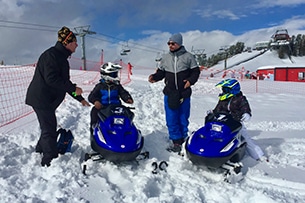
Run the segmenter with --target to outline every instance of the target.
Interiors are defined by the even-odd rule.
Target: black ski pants
[[[55,110],[49,110],[33,108],[37,116],[40,125],[41,133],[39,140],[36,147],[36,151],[42,152],[45,157],[54,158],[58,156],[57,141],[57,136],[58,138],[57,131],[57,122],[55,112]]]

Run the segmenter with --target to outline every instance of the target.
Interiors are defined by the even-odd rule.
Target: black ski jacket
[[[25,103],[35,108],[40,109],[55,110],[61,103],[64,100],[66,92],[79,101],[85,99],[81,96],[72,96],[72,92],[76,91],[76,84],[73,84],[70,80],[70,76],[69,72],[70,68],[69,63],[67,59],[72,53],[68,50],[58,41],[54,46],[45,51],[39,58],[34,74],[33,78],[27,90]]]
[[[219,100],[214,110],[212,111],[215,113],[227,113],[231,114],[234,119],[234,120],[239,121],[241,120],[242,116],[244,113],[248,113],[251,117],[251,109],[248,101],[246,97],[247,96],[244,96],[242,92],[241,92],[236,95],[225,100]]]

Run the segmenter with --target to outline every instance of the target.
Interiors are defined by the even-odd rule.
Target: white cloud
[[[202,9],[195,9],[194,12],[201,17],[205,19],[206,18],[210,19],[215,18],[223,19],[227,19],[227,18],[231,20],[238,20],[242,17],[245,17],[245,14],[238,14],[232,10],[228,9],[221,9],[217,10],[210,8],[206,8]]]
[[[277,6],[288,7],[286,6],[292,7],[297,6],[303,4],[305,4],[304,0],[288,0],[290,1],[284,0],[260,0],[260,2],[256,4],[253,5],[256,7],[273,7]]]
[[[211,14],[214,16],[217,16],[219,18],[228,18],[232,20],[236,20],[240,18],[231,11],[229,10],[217,10],[219,11],[215,11]]]
[[[24,11],[23,6],[18,6],[18,1],[16,0],[0,0],[0,5],[1,3],[0,10],[0,19],[5,20],[13,20],[18,19],[23,15]]]

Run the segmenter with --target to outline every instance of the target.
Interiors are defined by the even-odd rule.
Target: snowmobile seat
[[[219,113],[209,113],[205,118],[205,125],[208,122],[220,122],[228,126],[230,129],[232,133],[238,131],[242,128],[242,124],[239,122],[233,119],[232,115],[231,114]],[[220,115],[225,115],[224,117],[220,117]]]
[[[98,116],[101,121],[105,121],[105,119],[113,115],[122,115],[130,119],[130,121],[132,121],[134,117],[134,113],[127,107],[120,104],[111,104],[106,107],[101,109],[98,113]]]

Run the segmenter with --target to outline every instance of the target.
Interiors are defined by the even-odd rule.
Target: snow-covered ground
[[[238,54],[228,59],[227,62],[228,72],[236,71],[235,72],[235,76],[239,78],[239,72],[241,72],[245,73],[247,70],[251,72],[256,72],[256,70],[260,67],[271,66],[275,67],[284,66],[290,67],[291,66],[305,67],[305,62],[304,57],[292,57],[290,60],[288,57],[282,60],[278,59],[278,53],[275,51],[268,51],[264,52],[263,50],[259,51],[245,52]],[[204,71],[202,75],[207,76],[209,76],[211,72],[214,73],[219,73],[215,75],[222,76],[224,67],[224,61],[221,61],[216,65],[206,71]],[[248,61],[246,60],[251,58],[253,58],[252,60]],[[242,63],[240,62],[246,61],[248,62],[246,62]],[[231,68],[229,67],[234,66]],[[259,54],[262,53],[264,54]]]
[[[0,202],[20,202],[39,203],[43,202],[94,203],[145,203],[233,203],[300,203],[305,201],[305,126],[304,105],[305,95],[284,93],[280,91],[272,93],[257,93],[248,89],[245,81],[241,81],[241,86],[249,101],[252,109],[253,117],[246,125],[250,135],[263,150],[269,158],[269,162],[259,162],[252,159],[246,154],[242,161],[244,166],[242,170],[245,179],[235,184],[223,183],[221,174],[193,165],[186,157],[182,158],[165,150],[169,142],[166,128],[162,94],[163,82],[151,84],[147,82],[148,75],[155,70],[138,70],[134,68],[131,82],[124,86],[134,98],[135,116],[134,122],[141,131],[145,140],[144,148],[150,152],[150,159],[140,161],[138,165],[134,164],[116,165],[112,163],[92,163],[88,165],[87,176],[82,174],[79,160],[83,151],[91,152],[89,138],[90,107],[83,107],[68,95],[57,111],[58,125],[71,130],[75,137],[71,153],[67,153],[52,161],[52,165],[48,169],[40,166],[41,156],[33,151],[39,135],[40,131],[36,117],[33,113],[22,119],[0,128]],[[207,110],[214,108],[218,99],[219,89],[214,87],[222,78],[217,76],[212,79],[201,78],[193,88],[192,104],[189,131],[194,131],[201,127]],[[283,63],[267,53],[243,65],[247,67]],[[152,163],[165,161],[169,164],[166,171],[161,171],[157,174],[152,173]],[[82,87],[83,81],[74,81]],[[91,89],[94,85],[87,84],[86,88]],[[288,83],[293,90],[295,83]],[[71,71],[72,77],[79,71]],[[302,63],[305,59],[297,58]],[[269,81],[274,86],[278,83]],[[88,97],[88,90],[83,96]]]

